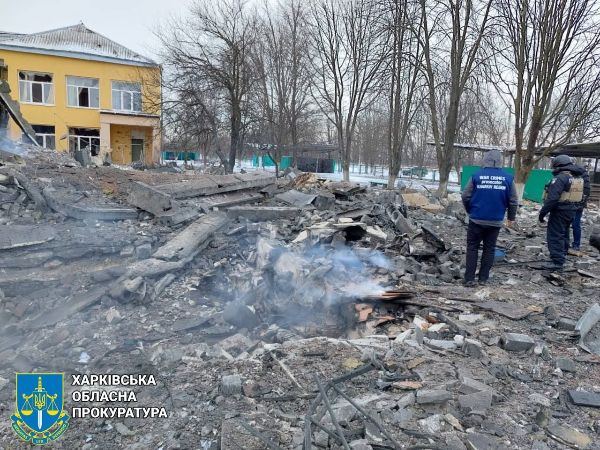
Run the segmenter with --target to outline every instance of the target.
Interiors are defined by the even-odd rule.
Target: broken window
[[[142,108],[141,95],[141,87],[140,83],[136,83],[120,81],[112,81],[112,106],[114,110],[131,111],[141,112]]]
[[[82,107],[99,108],[99,79],[67,76],[67,102],[68,106],[77,107]]]
[[[69,146],[70,152],[74,154],[79,151],[88,150],[91,156],[96,156],[99,154],[100,144],[99,129],[81,128],[69,128]]]
[[[37,139],[38,144],[43,147],[51,149],[55,149],[55,126],[37,125],[31,125],[36,133]]]
[[[19,85],[20,101],[25,103],[54,104],[53,79],[53,74],[33,72],[19,71]]]

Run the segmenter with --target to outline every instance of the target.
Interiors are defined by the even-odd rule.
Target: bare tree
[[[600,106],[600,75],[599,66],[600,30],[598,2],[586,0],[497,0],[496,6],[500,20],[499,34],[495,36],[495,84],[514,116],[515,166],[517,188],[521,197],[530,172],[541,159],[559,146],[569,141],[574,137],[581,139],[598,133],[590,119]]]
[[[255,72],[251,65],[250,52],[256,37],[255,15],[249,11],[245,2],[241,0],[224,0],[220,1],[200,0],[191,7],[188,19],[183,21],[173,21],[158,34],[163,46],[165,63],[171,72],[172,79],[184,81],[192,80],[197,88],[207,96],[216,97],[226,105],[229,113],[229,126],[230,146],[226,166],[228,173],[233,171],[237,154],[241,149],[245,103],[255,77]]]
[[[450,171],[453,165],[454,145],[457,132],[460,102],[468,82],[478,65],[481,42],[488,29],[492,0],[481,1],[475,0],[441,0],[428,6],[427,0],[419,0],[421,8],[421,22],[417,32],[424,54],[424,71],[427,82],[429,103],[431,112],[431,124],[440,176],[437,194],[442,197],[446,197]],[[440,123],[438,107],[438,92],[440,73],[448,76],[448,98],[444,124]],[[443,142],[441,130],[443,125]],[[449,39],[449,47],[445,44]]]
[[[313,38],[314,53],[315,82],[313,86],[315,97],[321,100],[318,106],[335,128],[338,145],[342,156],[343,180],[349,180],[352,145],[359,115],[371,105],[381,91],[384,81],[381,71],[388,55],[389,34],[384,32],[381,25],[383,10],[378,3],[371,0],[315,0],[312,6],[312,22],[311,31]]]
[[[295,149],[299,139],[301,127],[310,113],[310,100],[308,86],[310,82],[307,27],[305,14],[302,4],[297,0],[288,0],[276,5],[265,3],[259,25],[260,38],[254,47],[253,57],[258,79],[253,95],[256,120],[253,136],[274,161],[277,173],[284,147],[289,144]]]
[[[416,4],[407,0],[388,0],[390,23],[390,32],[392,36],[390,58],[389,103],[388,145],[389,165],[388,188],[394,188],[402,163],[402,155],[410,126],[413,121],[418,104],[418,91],[421,72],[418,70],[422,60],[422,52],[414,33],[410,32],[411,24],[419,20],[418,8]]]

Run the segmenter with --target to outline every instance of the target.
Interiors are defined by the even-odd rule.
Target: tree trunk
[[[228,162],[226,169],[227,173],[233,173],[234,170],[236,157],[239,146],[241,130],[241,114],[238,108],[234,107],[233,109],[231,121],[231,135],[230,148]]]
[[[388,177],[388,189],[394,189],[396,184],[398,171],[395,173],[390,173]]]
[[[522,161],[518,168],[515,166],[515,179],[514,179],[518,197],[520,202],[523,198],[524,192],[524,188],[529,175],[533,167],[533,164],[529,165],[530,164],[523,164]]]

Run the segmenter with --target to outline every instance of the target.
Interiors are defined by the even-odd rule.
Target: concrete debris
[[[594,441],[586,434],[572,428],[557,424],[558,425],[552,425],[547,428],[548,435],[558,441],[567,445],[574,446],[579,449],[588,449]]]
[[[586,245],[585,254],[569,260],[575,269],[562,274],[560,283],[526,267],[532,259],[545,257],[544,233],[537,229],[537,206],[525,202],[519,213],[520,232],[501,230],[498,247],[506,256],[495,264],[487,286],[463,287],[466,218],[458,197],[440,201],[428,193],[328,181],[318,175],[291,170],[279,179],[259,171],[216,176],[213,169],[82,167],[68,155],[42,149],[27,148],[28,157],[3,161],[0,170],[0,366],[0,410],[11,410],[14,405],[14,373],[42,370],[66,372],[65,394],[69,395],[71,373],[155,373],[157,386],[134,388],[141,404],[165,406],[169,417],[159,424],[146,420],[84,421],[60,438],[63,448],[133,448],[180,448],[183,435],[186,448],[256,449],[347,448],[445,448],[454,449],[594,447],[598,406],[597,354],[578,353],[575,341],[592,350],[599,337],[595,308],[600,277],[598,254]],[[8,432],[0,436],[0,447],[18,448],[17,437]],[[600,215],[591,205],[583,229]]]
[[[600,394],[581,390],[569,390],[568,393],[571,400],[575,405],[591,407],[600,408]]]
[[[300,208],[305,207],[312,204],[315,200],[317,196],[315,195],[304,194],[304,193],[294,190],[290,190],[276,195],[275,198],[289,205]]]
[[[433,404],[444,403],[452,398],[452,394],[444,390],[418,390],[416,394],[416,402],[419,404]]]
[[[492,391],[482,391],[474,393],[463,395],[458,395],[458,400],[459,406],[467,412],[472,413],[477,413],[483,415],[485,415],[486,410],[491,407],[492,403]]]
[[[505,350],[515,352],[522,352],[526,351],[530,349],[535,345],[535,341],[531,337],[524,334],[514,333],[506,333],[501,339],[502,346]]]
[[[227,209],[227,215],[231,218],[242,218],[254,222],[259,222],[280,219],[290,219],[295,217],[302,211],[298,208],[288,207],[268,207],[258,206],[254,207],[246,206],[235,206]]]
[[[153,214],[157,216],[161,215],[173,208],[173,206],[170,195],[169,195],[142,182],[132,182],[129,189],[128,203]]]
[[[240,395],[242,392],[242,378],[238,375],[228,375],[222,377],[220,390],[223,396]]]
[[[600,326],[598,325],[600,322],[600,304],[596,303],[589,307],[587,311],[580,318],[575,327],[575,331],[579,333],[580,338],[579,342],[579,346],[588,352],[600,355]]]

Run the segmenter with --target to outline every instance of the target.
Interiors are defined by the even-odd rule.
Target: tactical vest
[[[559,198],[559,202],[564,203],[579,203],[583,201],[583,197],[584,181],[582,177],[574,177],[571,175],[569,175],[569,185],[570,187],[568,191],[564,191]],[[546,200],[547,196],[547,185],[544,190],[543,200]]]
[[[570,187],[569,191],[566,191],[561,194],[559,201],[561,202],[578,203],[583,200],[583,195],[584,181],[582,177],[578,177],[576,178],[571,176],[569,181]]]

